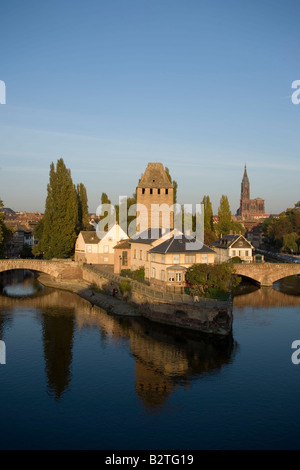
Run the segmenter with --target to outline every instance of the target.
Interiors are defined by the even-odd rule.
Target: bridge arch
[[[60,279],[77,279],[82,277],[82,270],[78,263],[73,261],[67,260],[47,260],[25,259],[7,259],[3,260],[0,260],[0,272],[11,270],[20,269],[24,269],[36,271],[47,274],[55,278]]]
[[[300,264],[284,263],[278,264],[277,263],[267,263],[255,264],[234,264],[235,274],[247,277],[257,282],[262,286],[272,286],[274,282],[287,277],[300,274]]]

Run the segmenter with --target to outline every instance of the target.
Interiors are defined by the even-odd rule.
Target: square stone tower
[[[170,181],[162,163],[148,163],[147,167],[139,182],[136,190],[137,192],[137,204],[142,204],[143,206],[142,210],[137,209],[137,232],[141,232],[146,228],[153,228],[172,229],[174,226],[174,220],[173,203],[174,199],[173,190],[173,185]]]

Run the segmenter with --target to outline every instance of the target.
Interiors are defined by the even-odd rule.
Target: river
[[[300,338],[300,280],[296,277],[275,284],[275,289],[269,288],[256,289],[243,286],[234,300],[232,337],[222,341],[170,327],[156,324],[141,318],[111,315],[72,293],[41,286],[30,271],[10,271],[1,275],[0,320],[0,338],[6,345],[6,364],[0,364],[0,396],[1,406],[0,449],[182,449],[300,449],[300,366],[292,362],[292,342]]]

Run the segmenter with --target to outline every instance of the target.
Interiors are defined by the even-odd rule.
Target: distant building
[[[254,199],[250,199],[250,184],[249,179],[247,173],[246,165],[245,164],[243,179],[242,178],[241,189],[240,206],[237,212],[237,216],[244,220],[250,220],[254,218],[258,219],[265,216],[265,203],[264,199],[258,198]]]
[[[250,242],[242,235],[230,235],[232,234],[223,236],[212,244],[211,243],[211,247],[216,253],[216,262],[219,263],[226,262],[230,259],[234,257],[238,257],[244,262],[252,262],[253,258],[253,254],[252,252],[254,248]]]
[[[6,257],[11,258],[18,257],[24,246],[26,245],[30,246],[31,250],[38,242],[38,239],[35,237],[34,232],[35,228],[38,223],[43,217],[42,213],[36,212],[31,213],[25,212],[16,212],[9,208],[4,208],[3,211],[5,215],[4,221],[6,226],[12,228],[14,231],[13,237],[9,241],[6,246]]]

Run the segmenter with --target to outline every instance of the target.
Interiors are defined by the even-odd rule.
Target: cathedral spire
[[[246,163],[244,169],[243,181],[245,182],[245,181],[249,182],[248,176],[247,174]]]

